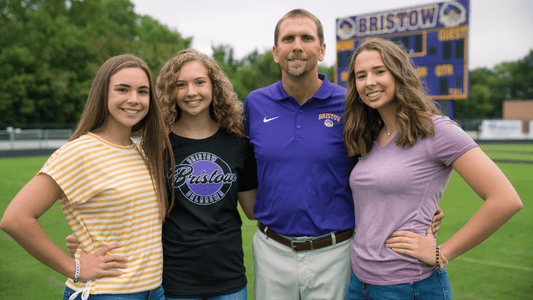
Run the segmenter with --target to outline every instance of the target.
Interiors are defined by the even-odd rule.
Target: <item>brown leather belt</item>
[[[326,235],[319,237],[309,237],[308,239],[296,238],[291,240],[281,236],[269,229],[265,232],[266,226],[260,222],[258,222],[258,226],[259,230],[267,236],[275,241],[284,245],[290,248],[294,251],[306,251],[323,248],[329,246],[333,245],[333,239],[331,234]],[[347,230],[333,233],[335,237],[335,242],[340,243],[347,240],[355,234],[352,228]]]

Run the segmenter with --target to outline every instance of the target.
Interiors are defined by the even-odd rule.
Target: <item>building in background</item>
[[[502,114],[504,120],[522,120],[522,134],[531,136],[533,130],[530,126],[532,120],[533,122],[533,100],[510,100],[508,101],[503,101]]]

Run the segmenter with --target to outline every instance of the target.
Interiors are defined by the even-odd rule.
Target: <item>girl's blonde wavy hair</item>
[[[352,56],[348,76],[344,123],[344,136],[349,156],[355,156],[359,155],[363,157],[371,150],[373,143],[384,124],[377,110],[370,108],[362,102],[357,90],[354,68],[356,58],[361,52],[375,50],[379,52],[385,66],[392,74],[395,80],[396,117],[398,125],[399,138],[395,141],[397,146],[408,147],[413,146],[419,137],[423,139],[434,135],[434,128],[431,116],[436,115],[443,115],[425,92],[425,88],[406,52],[395,43],[380,38],[370,38],[360,45]]]
[[[212,101],[210,107],[210,116],[223,128],[229,133],[233,133],[240,137],[244,137],[244,130],[242,108],[242,103],[238,101],[238,96],[234,91],[231,83],[216,61],[208,56],[191,48],[180,51],[167,61],[161,70],[157,79],[156,90],[161,105],[161,109],[168,133],[172,125],[180,119],[181,111],[176,102],[177,88],[176,83],[182,66],[187,63],[193,61],[199,61],[206,67],[212,84]]]

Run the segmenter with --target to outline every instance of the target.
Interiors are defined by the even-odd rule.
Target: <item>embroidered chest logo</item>
[[[335,114],[327,113],[321,113],[323,114],[319,114],[318,120],[323,120],[324,118],[324,125],[327,127],[332,127],[334,126],[334,122],[340,123],[341,121],[341,117]]]
[[[217,156],[211,153],[205,152],[198,152],[184,159],[180,164],[176,165],[175,172],[173,178],[175,189],[180,191],[182,195],[194,204],[203,205],[208,205],[213,204],[221,200],[227,193],[237,178],[236,173],[232,173],[230,168],[227,163]]]
[[[276,119],[280,117],[278,116],[270,118],[265,117],[263,120],[264,123],[267,123]]]

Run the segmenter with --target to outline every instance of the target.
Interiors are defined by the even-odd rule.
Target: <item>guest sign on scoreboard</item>
[[[468,46],[469,0],[456,0],[405,8],[340,18],[336,20],[337,40],[336,44],[337,54],[336,75],[335,82],[345,87],[350,61],[354,51],[366,38],[375,37],[390,40],[402,46],[411,58],[419,75],[425,82],[432,99],[439,100],[466,99],[468,95]]]

